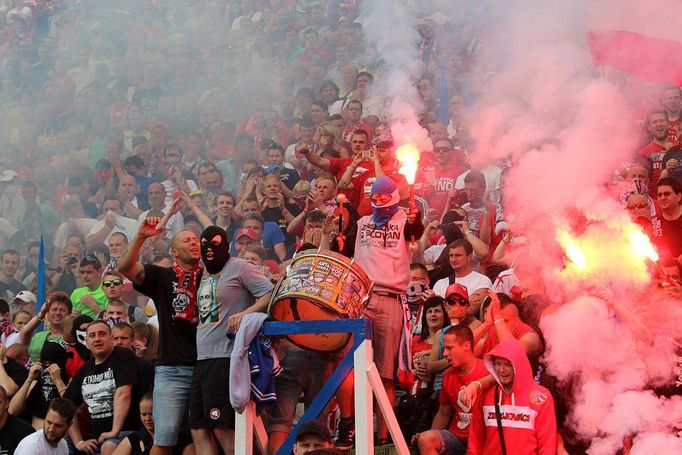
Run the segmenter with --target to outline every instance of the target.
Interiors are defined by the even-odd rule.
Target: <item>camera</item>
[[[375,154],[375,150],[372,148],[361,151],[363,152],[362,153],[362,157],[366,159],[374,159]]]
[[[73,265],[77,263],[78,262],[78,258],[74,256],[68,256],[67,260],[67,264],[69,265]]]

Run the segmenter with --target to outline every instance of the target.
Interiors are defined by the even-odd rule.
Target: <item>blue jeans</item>
[[[193,370],[193,366],[156,366],[155,373],[153,399],[153,411],[155,426],[154,445],[167,447],[177,445],[178,434],[183,427],[183,420],[186,424]]]

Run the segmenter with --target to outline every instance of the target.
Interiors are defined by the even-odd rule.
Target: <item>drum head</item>
[[[326,321],[340,319],[338,314],[315,303],[307,300],[286,298],[273,303],[270,308],[270,313],[277,321],[317,320]],[[317,334],[305,334],[287,335],[286,338],[299,347],[303,349],[324,352],[332,352],[344,348],[350,340],[351,335],[347,333],[321,333]]]

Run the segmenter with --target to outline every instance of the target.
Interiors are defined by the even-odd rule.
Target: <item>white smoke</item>
[[[431,149],[428,133],[419,123],[419,115],[418,108],[422,102],[417,92],[415,83],[425,69],[420,59],[418,50],[421,38],[417,28],[418,19],[421,9],[419,3],[406,0],[382,0],[363,3],[363,12],[366,16],[365,33],[367,44],[375,47],[383,65],[378,68],[380,75],[376,83],[374,93],[379,93],[386,98],[383,120],[391,126],[391,132],[397,144],[409,142],[416,144],[421,151]]]

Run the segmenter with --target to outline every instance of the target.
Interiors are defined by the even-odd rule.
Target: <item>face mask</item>
[[[124,322],[123,318],[119,317],[111,317],[106,320],[106,321],[110,328],[112,328],[116,325],[122,322]]]
[[[225,230],[216,226],[209,226],[201,233],[201,249],[202,259],[206,267],[206,270],[211,274],[219,273],[230,258],[229,249],[229,243]],[[214,246],[213,241],[217,236],[219,239],[219,244]],[[208,257],[211,252],[210,260]]]
[[[87,336],[86,331],[77,330],[76,333],[76,341],[84,346],[86,346],[86,340]]]

